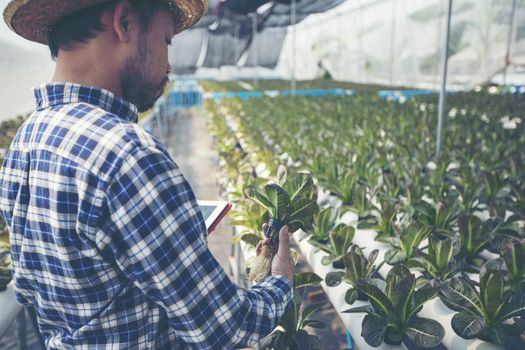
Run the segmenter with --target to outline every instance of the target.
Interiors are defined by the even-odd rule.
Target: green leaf
[[[310,198],[313,191],[314,185],[313,180],[311,174],[303,173],[296,174],[284,184],[284,188],[290,196],[290,200],[292,201],[299,197]]]
[[[370,217],[365,220],[359,219],[359,221],[357,225],[357,228],[361,230],[373,229],[377,227],[378,225],[378,221],[377,219],[373,217]]]
[[[330,235],[329,237],[332,247],[339,257],[345,256],[352,244],[352,240],[356,231],[353,227],[342,224],[338,224]]]
[[[500,271],[495,270],[491,270],[480,278],[480,294],[483,305],[486,311],[490,313],[498,313],[499,309],[503,308],[504,300],[505,285],[503,273]]]
[[[272,349],[281,349],[285,350],[290,348],[289,347],[292,341],[292,337],[293,333],[289,332],[285,332],[277,335],[274,340],[273,344]]]
[[[326,325],[324,322],[317,320],[305,320],[303,324],[304,327],[309,327],[317,329],[323,329],[327,326]]]
[[[247,234],[243,234],[241,238],[241,240],[254,247],[256,247],[260,240],[261,241],[262,240],[260,237],[254,234],[249,233]]]
[[[323,302],[317,302],[319,303],[314,303],[307,306],[303,309],[302,316],[302,320],[307,320],[309,317],[310,316],[316,312],[323,306],[327,303]]]
[[[481,234],[481,228],[482,224],[481,220],[477,217],[473,215],[463,215],[459,217],[458,224],[459,233],[461,237],[462,250],[462,255],[468,257],[473,257],[482,249],[485,244],[491,237],[484,238]]]
[[[396,265],[389,271],[386,277],[386,287],[385,292],[387,296],[391,296],[401,283],[406,277],[411,275],[410,270],[406,266],[402,265]]]
[[[525,240],[522,240],[518,242],[507,242],[504,246],[501,252],[501,256],[504,260],[510,276],[513,281],[519,283],[525,279]]]
[[[316,274],[312,272],[302,272],[300,273],[296,273],[294,276],[294,289],[297,289],[308,286],[318,285],[324,280]]]
[[[412,300],[412,297],[414,293],[415,283],[415,277],[404,265],[396,265],[388,272],[386,280],[386,289],[385,291],[394,308],[394,312],[404,321],[407,319],[409,304]]]
[[[308,350],[314,350],[320,348],[320,341],[318,337],[309,334],[304,330],[300,330],[292,335],[292,343],[290,346],[290,350],[297,350],[301,349]],[[276,347],[275,347],[275,349],[281,349]]]
[[[345,302],[350,305],[351,305],[356,301],[358,297],[358,293],[357,289],[353,288],[350,288],[346,291],[345,296]]]
[[[321,263],[324,265],[328,265],[336,261],[341,257],[330,254],[327,256],[323,256],[321,260]]]
[[[367,296],[375,312],[381,316],[387,316],[393,309],[392,304],[386,295],[377,287],[373,285],[366,281],[360,280],[356,282],[356,288],[360,291]]]
[[[366,260],[364,256],[360,247],[356,245],[352,245],[349,251],[344,258],[344,262],[346,269],[346,273],[345,280],[350,283],[354,283],[359,279],[367,277],[364,274],[366,264]]]
[[[294,293],[294,299],[292,302],[292,307],[289,307],[280,319],[279,324],[287,333],[291,333],[296,331],[298,327],[299,316],[300,300],[297,302]]]
[[[405,263],[407,267],[412,268],[421,269],[425,271],[433,277],[435,277],[437,270],[436,268],[433,264],[431,259],[433,259],[427,254],[423,253],[419,253],[419,256],[417,256],[409,260]]]
[[[453,330],[461,337],[465,339],[473,339],[477,338],[484,332],[486,328],[486,324],[483,318],[479,316],[475,315],[470,312],[466,311],[461,311],[453,316],[451,323]]]
[[[411,224],[403,232],[401,237],[403,248],[407,256],[412,256],[413,249],[418,247],[423,239],[425,239],[431,233],[431,228],[429,227],[420,226],[415,224]]]
[[[325,277],[325,282],[328,287],[333,287],[337,286],[341,283],[344,276],[345,276],[345,272],[343,271],[334,271],[327,273]]]
[[[406,334],[415,344],[420,347],[431,348],[436,346],[440,344],[445,334],[444,329],[437,321],[431,319],[423,318],[416,317],[411,321],[409,326],[407,327]]]
[[[320,210],[318,214],[314,216],[314,223],[313,228],[314,226],[313,235],[318,239],[327,239],[330,231],[334,224],[334,220],[332,218],[332,208],[328,207]]]
[[[306,198],[302,198],[292,202],[289,209],[288,214],[293,220],[289,220],[292,221],[296,220],[303,222],[308,222],[313,220],[313,216],[318,212],[319,208],[316,202]],[[303,219],[309,219],[306,221]]]
[[[367,264],[367,270],[371,271],[373,269],[371,268],[378,256],[379,252],[379,250],[377,249],[373,249],[369,254]]]
[[[275,216],[276,207],[275,209],[271,201],[267,198],[265,194],[259,190],[260,189],[253,185],[249,185],[251,186],[247,186],[244,190],[245,195],[249,198],[253,200],[265,209],[270,212],[271,216]]]
[[[429,241],[429,256],[433,257],[437,270],[443,270],[447,268],[450,262],[454,255],[454,242],[451,237],[447,237],[443,239],[436,237],[431,237]]]
[[[285,166],[284,165],[280,165],[277,172],[277,181],[278,185],[282,187],[285,182],[286,182],[287,176],[287,170]]]
[[[442,295],[441,300],[450,308],[457,311],[467,311],[480,316],[484,314],[481,301],[475,289],[471,284],[472,282],[460,277],[455,277],[448,281],[442,286],[441,291]]]
[[[414,302],[412,307],[412,311],[409,315],[409,319],[421,307],[428,301],[432,299],[436,296],[439,291],[439,286],[438,286],[431,282],[427,282],[427,283],[414,292]]]
[[[276,339],[284,334],[285,333],[279,330],[276,330],[267,336],[257,343],[256,348],[258,350],[269,350],[273,349],[273,345]]]
[[[390,265],[395,265],[403,262],[407,260],[407,256],[406,252],[397,248],[394,248],[387,251],[384,256],[385,261]]]
[[[372,313],[373,311],[371,306],[369,305],[365,305],[361,306],[352,308],[342,311],[342,313]]]
[[[499,320],[504,321],[510,319],[514,317],[525,317],[525,292],[520,292],[522,293],[517,293],[511,296],[510,300],[504,306],[498,318]]]
[[[370,346],[375,347],[380,346],[383,341],[386,331],[387,327],[387,323],[386,318],[381,317],[373,314],[367,314],[364,318],[362,324],[362,330],[361,335]]]
[[[282,188],[279,185],[271,183],[264,186],[264,189],[266,193],[266,196],[271,203],[275,210],[274,214],[274,218],[281,220],[283,219],[284,210],[290,203],[290,199],[288,193]]]

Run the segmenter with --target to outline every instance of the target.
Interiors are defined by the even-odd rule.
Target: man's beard
[[[152,107],[160,96],[159,92],[166,82],[167,78],[157,84],[148,79],[151,75],[147,63],[146,56],[147,48],[145,42],[140,42],[137,55],[127,58],[121,71],[120,75],[123,98],[136,106],[139,112],[144,112]]]

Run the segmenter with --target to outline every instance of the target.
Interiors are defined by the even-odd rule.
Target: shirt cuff
[[[279,275],[275,276],[269,276],[263,281],[255,287],[267,289],[267,288],[273,291],[280,302],[286,305],[292,300],[293,295],[292,290],[292,282],[288,278],[283,275]]]

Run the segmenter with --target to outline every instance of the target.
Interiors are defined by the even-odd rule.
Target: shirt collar
[[[135,123],[138,121],[137,107],[107,90],[91,86],[87,86],[71,83],[48,83],[34,89],[34,93],[36,105],[36,110],[40,110],[57,105],[82,102],[100,107],[106,111],[115,115],[122,119]]]

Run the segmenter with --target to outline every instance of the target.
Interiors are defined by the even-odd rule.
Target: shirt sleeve
[[[111,240],[119,244],[112,244],[117,264],[127,277],[151,299],[164,308],[177,335],[193,348],[204,349],[223,349],[254,344],[274,329],[292,297],[290,281],[284,276],[270,277],[260,284],[250,289],[242,289],[232,282],[208,249],[204,234],[206,229],[193,192],[175,163],[163,153],[155,149],[144,147],[134,150],[125,160],[107,190],[107,211]]]

